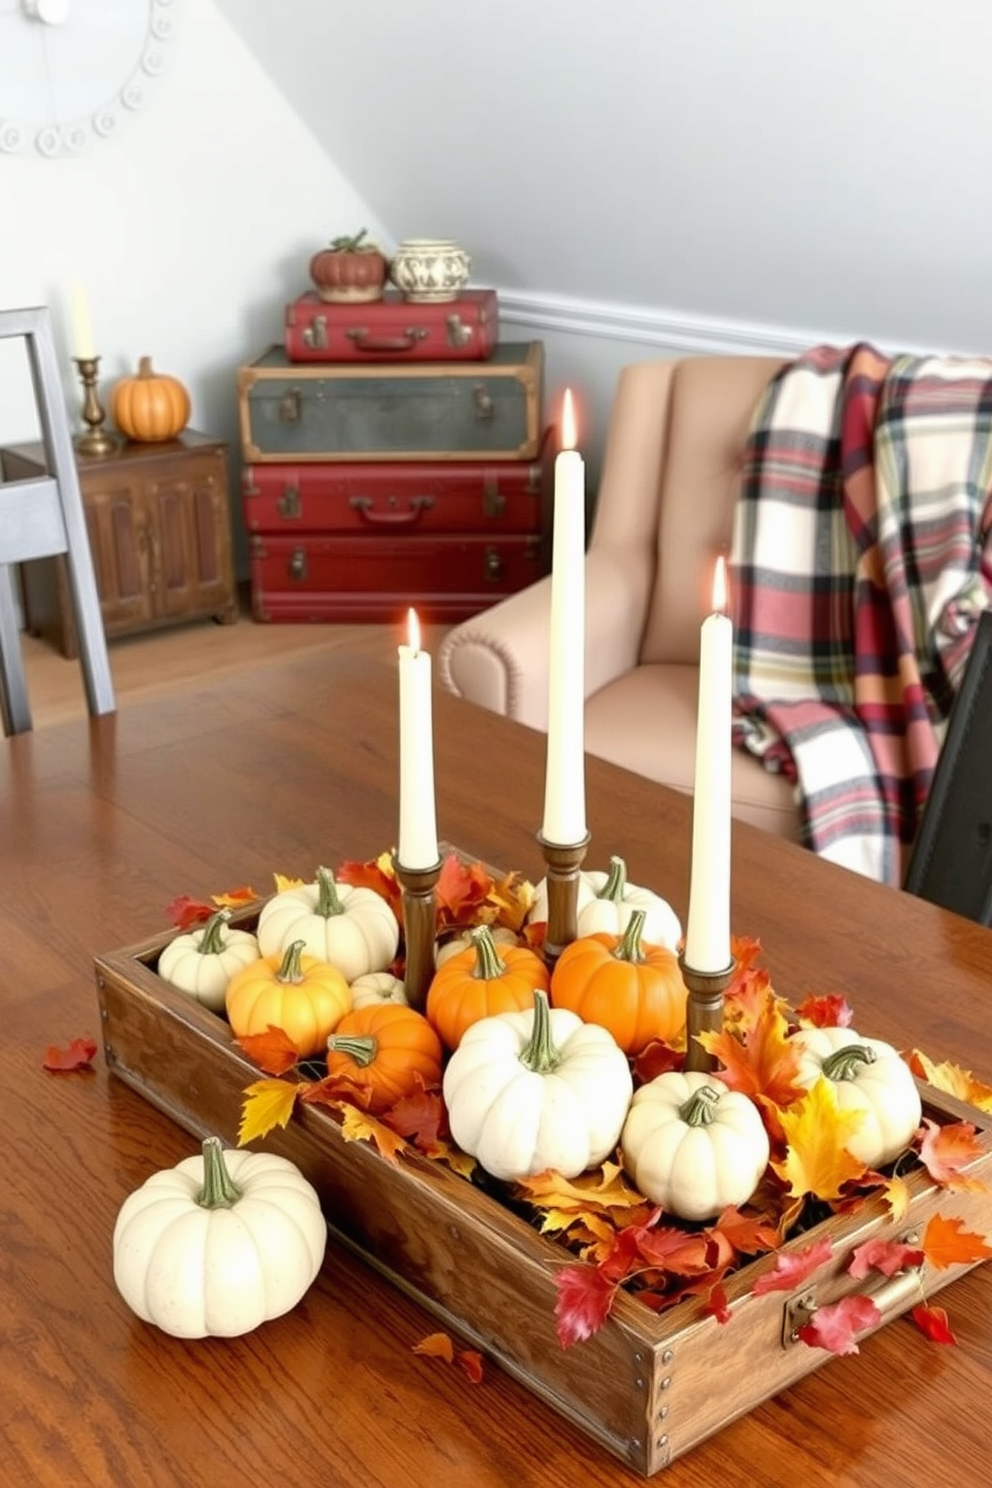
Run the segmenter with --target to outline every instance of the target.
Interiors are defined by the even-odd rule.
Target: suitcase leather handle
[[[372,525],[401,526],[413,525],[419,521],[423,512],[434,505],[434,497],[427,495],[411,496],[408,508],[404,510],[392,508],[385,510],[376,510],[372,498],[361,496],[352,496],[349,500],[350,506],[359,513],[362,520]]]
[[[345,335],[359,351],[376,352],[399,352],[413,350],[418,341],[425,339],[428,335],[427,329],[419,327],[410,327],[398,336],[374,336],[365,328],[357,328],[346,330]]]

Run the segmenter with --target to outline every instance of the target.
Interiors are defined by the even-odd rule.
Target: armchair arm
[[[547,728],[550,592],[551,580],[550,575],[449,631],[438,651],[438,676],[444,687],[468,700],[543,731]],[[643,550],[602,546],[590,548],[585,559],[586,603],[585,690],[587,697],[637,664],[653,573],[653,555]]]

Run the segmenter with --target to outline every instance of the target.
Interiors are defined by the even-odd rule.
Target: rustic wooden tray
[[[909,1177],[911,1199],[907,1216],[895,1225],[881,1200],[869,1200],[854,1214],[833,1217],[785,1248],[803,1249],[817,1239],[830,1238],[834,1255],[792,1296],[781,1291],[755,1297],[750,1289],[775,1258],[764,1257],[735,1274],[725,1285],[733,1316],[724,1326],[690,1300],[659,1316],[633,1297],[621,1294],[606,1325],[590,1340],[564,1351],[555,1332],[555,1268],[569,1260],[563,1249],[447,1167],[414,1155],[389,1164],[368,1144],[345,1141],[331,1111],[300,1104],[287,1128],[270,1133],[265,1146],[295,1162],[320,1193],[332,1236],[350,1246],[453,1331],[493,1358],[547,1403],[644,1476],[652,1475],[733,1420],[825,1363],[833,1356],[794,1339],[798,1303],[811,1294],[821,1306],[857,1290],[870,1291],[886,1323],[922,1299],[918,1274],[904,1274],[871,1289],[846,1274],[853,1249],[872,1237],[911,1240],[937,1210],[982,1234],[992,1229],[992,1193],[939,1190],[921,1168]],[[240,1051],[226,1022],[163,982],[153,970],[173,931],[95,959],[107,1067],[191,1134],[236,1142],[244,1088],[258,1077],[258,1069]],[[976,1126],[983,1152],[967,1171],[992,1185],[992,1119],[942,1092],[923,1086],[924,1114],[941,1123],[966,1119]],[[971,1267],[958,1265],[923,1276],[928,1298]],[[232,916],[232,922],[252,929],[260,904]]]

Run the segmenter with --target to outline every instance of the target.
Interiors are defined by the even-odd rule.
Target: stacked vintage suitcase
[[[310,291],[285,306],[285,340],[237,372],[243,463],[243,508],[249,539],[253,615],[260,621],[391,621],[413,604],[426,622],[462,620],[539,578],[549,568],[549,510],[555,439],[543,421],[544,343],[500,342],[496,290],[460,288],[454,300],[420,304],[388,290],[380,300],[357,304],[329,303]]]

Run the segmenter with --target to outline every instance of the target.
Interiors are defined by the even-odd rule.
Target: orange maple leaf
[[[533,885],[516,871],[511,873],[493,883],[487,898],[496,911],[495,924],[510,929],[518,935],[523,928],[526,918],[533,904],[535,893]]]
[[[846,1143],[864,1120],[861,1111],[841,1111],[831,1082],[822,1076],[794,1107],[781,1113],[781,1123],[787,1144],[785,1161],[772,1160],[771,1165],[793,1195],[808,1194],[827,1200],[841,1198],[845,1183],[863,1176],[866,1166],[847,1151]]]
[[[89,1036],[73,1038],[65,1049],[54,1045],[47,1048],[42,1067],[48,1072],[57,1073],[65,1073],[82,1071],[92,1072],[92,1061],[97,1051],[98,1043]]]
[[[986,1112],[992,1112],[992,1087],[975,1078],[972,1073],[950,1062],[935,1063],[919,1050],[914,1049],[906,1056],[907,1062],[914,1073],[932,1086],[954,1095],[962,1101]]]
[[[346,861],[340,865],[335,876],[338,882],[354,887],[368,887],[387,901],[402,924],[402,890],[396,876],[391,853],[383,853],[368,862]]]
[[[982,1192],[986,1186],[978,1180],[969,1178],[960,1171],[965,1165],[982,1157],[983,1149],[978,1139],[975,1126],[967,1122],[954,1123],[941,1127],[930,1118],[924,1117],[921,1126],[922,1137],[919,1148],[920,1157],[929,1174],[936,1182],[949,1189],[963,1189]]]
[[[849,1027],[853,1020],[853,1011],[842,994],[834,993],[808,997],[794,1009],[795,1015],[801,1024],[818,1027]]]
[[[238,908],[251,903],[259,897],[251,886],[243,886],[212,896],[213,902],[218,907]]]
[[[293,1068],[299,1060],[299,1051],[282,1028],[269,1024],[265,1033],[244,1035],[237,1038],[236,1042],[248,1056],[266,1073],[272,1075],[281,1075]]]
[[[950,1266],[960,1264],[970,1265],[992,1257],[992,1249],[983,1237],[963,1229],[963,1220],[959,1218],[948,1218],[937,1213],[928,1221],[923,1237],[922,1248],[928,1262],[937,1269],[945,1269]]]
[[[448,1334],[441,1332],[436,1332],[426,1336],[413,1345],[413,1353],[429,1357],[439,1358],[450,1364],[454,1359],[454,1346],[452,1340]]]
[[[329,1095],[319,1093],[319,1085],[315,1085],[303,1095],[305,1100],[328,1104],[338,1109],[342,1117],[341,1132],[346,1141],[372,1141],[383,1158],[396,1163],[399,1154],[406,1150],[407,1145],[404,1139],[380,1122],[349,1102]]]
[[[760,1011],[747,1031],[737,1035],[726,1029],[718,1034],[704,1032],[698,1036],[700,1044],[724,1067],[718,1073],[726,1085],[753,1098],[760,1096],[780,1107],[794,1102],[800,1093],[796,1080],[799,1070],[799,1050],[788,1042],[788,1023],[781,1004],[767,992]]]

